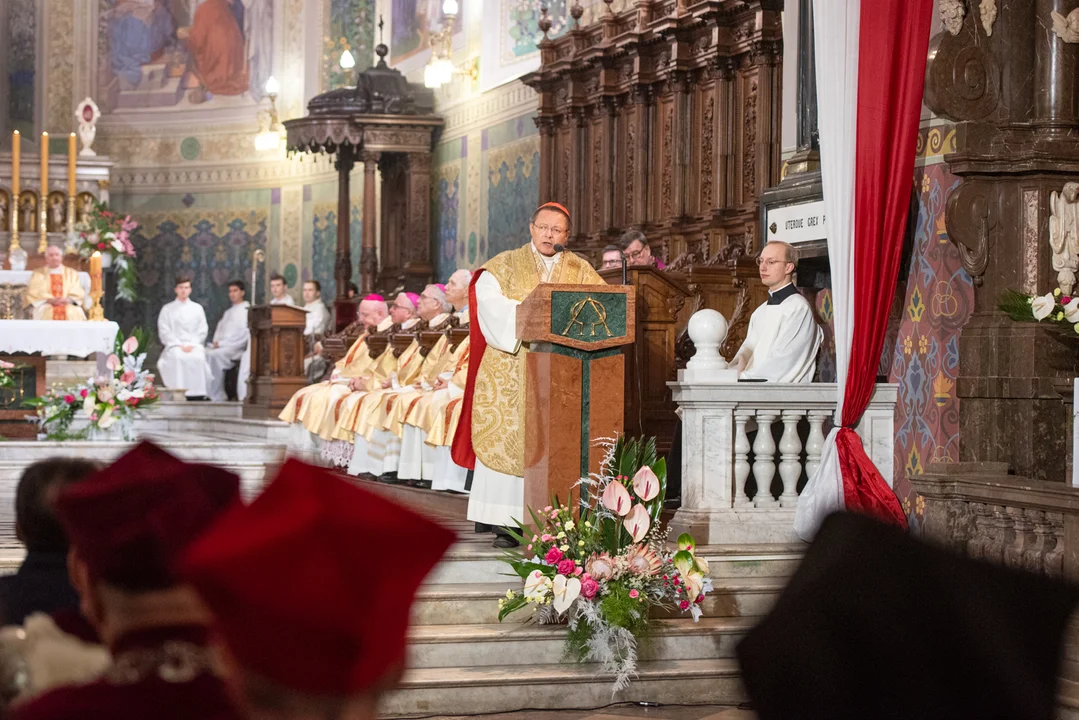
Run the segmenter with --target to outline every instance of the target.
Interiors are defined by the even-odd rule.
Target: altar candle
[[[21,144],[21,136],[18,130],[14,130],[12,138],[12,151],[13,155],[12,166],[12,192],[13,196],[12,201],[12,208],[17,208],[20,189],[20,166]]]
[[[48,137],[48,132],[43,132],[41,136],[40,167],[40,191],[39,208],[45,208],[48,192],[48,162],[49,158]]]
[[[68,149],[68,197],[74,198],[76,194],[76,135],[73,131],[69,136]]]
[[[90,256],[90,268],[89,272],[91,281],[91,294],[100,293],[102,286],[102,265],[100,252],[96,251]]]

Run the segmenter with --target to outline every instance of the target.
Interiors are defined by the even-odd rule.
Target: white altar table
[[[24,320],[0,320],[0,353],[7,354],[18,352],[32,353],[36,352],[46,356],[55,355],[66,355],[80,357],[87,357],[95,353],[102,353],[103,357],[113,352],[119,327],[116,322]]]
[[[28,270],[24,271],[0,270],[0,284],[28,284],[33,271]],[[92,299],[90,298],[91,280],[88,272],[79,272],[78,275],[80,284],[83,288],[85,292],[84,309],[87,310],[92,306]]]

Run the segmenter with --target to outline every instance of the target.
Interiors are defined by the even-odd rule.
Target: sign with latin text
[[[766,230],[766,240],[771,241],[782,241],[793,245],[814,241],[825,240],[827,236],[825,210],[823,200],[807,203],[771,208],[767,211]]]

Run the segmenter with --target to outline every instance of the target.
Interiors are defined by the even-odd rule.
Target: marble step
[[[418,591],[412,614],[412,625],[427,626],[474,624],[497,624],[498,599],[503,597],[508,589],[520,590],[521,584],[513,578],[504,578],[501,582],[483,583],[426,583]],[[707,618],[736,618],[761,616],[769,611],[785,585],[785,578],[751,578],[714,579],[714,590],[706,596],[702,608]],[[681,613],[676,611],[670,617],[681,618]],[[664,617],[668,614],[660,612],[656,617]]]
[[[409,633],[409,667],[418,669],[461,666],[478,667],[501,665],[512,666],[543,664],[556,664],[564,660],[567,625],[525,624],[511,617],[501,624],[440,625],[414,626]],[[678,620],[657,620],[653,626],[653,634],[641,647],[641,660],[686,660],[734,657],[734,647],[755,623],[758,618],[703,618],[697,623],[686,617]]]
[[[419,668],[407,672],[399,689],[390,694],[382,704],[380,717],[399,718],[422,716],[452,715],[464,709],[473,714],[519,711],[525,709],[558,709],[603,707],[613,702],[640,702],[675,703],[734,704],[743,702],[748,698],[742,686],[737,660],[729,658],[693,660],[675,660],[639,663],[636,675],[628,688],[612,696],[612,676],[597,673],[595,666],[572,663],[540,664],[531,666]]]
[[[238,402],[171,402],[165,401],[153,406],[147,413],[153,416],[158,417],[183,418],[211,418],[238,419],[242,418],[243,405]]]
[[[265,441],[286,446],[288,442],[289,426],[281,421],[253,420],[238,418],[160,417],[162,418],[148,418],[140,424],[140,432],[145,435],[156,433],[178,436],[198,436],[202,437],[254,441]]]
[[[709,575],[713,580],[738,577],[789,577],[801,559],[801,549],[785,546],[774,546],[770,549],[766,546],[699,546],[697,553],[706,558],[709,564]],[[513,577],[509,568],[501,559],[505,556],[505,552],[481,542],[456,544],[447,554],[441,563],[427,580],[430,584],[451,583],[487,583],[504,582]]]

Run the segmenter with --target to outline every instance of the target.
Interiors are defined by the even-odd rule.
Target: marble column
[[[362,159],[364,166],[362,247],[360,262],[361,270],[361,291],[364,295],[374,292],[378,263],[377,255],[376,230],[376,174],[379,158],[379,153],[364,153]]]
[[[356,160],[351,146],[343,145],[338,150],[335,161],[335,167],[338,173],[337,238],[335,264],[335,278],[337,294],[336,300],[347,300],[348,283],[351,279],[352,269],[350,253],[350,174]]]

